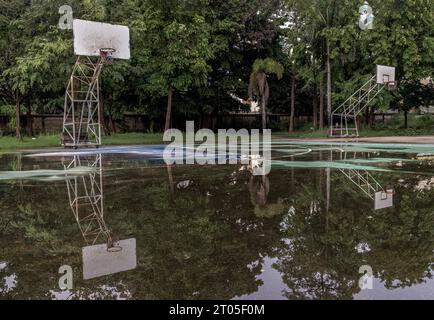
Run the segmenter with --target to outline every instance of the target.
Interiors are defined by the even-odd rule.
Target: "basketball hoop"
[[[117,51],[113,48],[101,48],[100,51],[100,57],[101,57],[103,62],[107,64],[112,64],[113,62],[113,53]]]
[[[387,90],[395,90],[397,86],[397,82],[395,81],[386,81],[388,82],[384,82],[385,87],[386,85]]]
[[[63,125],[63,146],[72,148],[93,146],[97,147],[101,145],[101,141],[102,119],[100,119],[101,111],[100,99],[94,97],[100,96],[100,86],[98,82],[100,77],[103,66],[112,64],[114,59],[130,60],[130,43],[129,29],[127,26],[77,19],[73,19],[72,23],[73,27],[73,35],[74,53],[77,57],[65,94]]]

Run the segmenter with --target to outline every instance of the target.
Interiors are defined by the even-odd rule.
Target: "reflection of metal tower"
[[[374,206],[375,210],[391,207],[393,206],[393,190],[383,188],[380,184],[368,171],[364,170],[344,169],[339,170],[351,181],[363,192],[370,198],[374,201]]]
[[[111,234],[104,220],[103,194],[101,154],[97,154],[94,158],[87,160],[86,167],[94,168],[94,171],[86,175],[80,176],[70,176],[66,173],[66,180],[70,206],[82,234],[87,244],[91,245],[96,244],[101,237],[111,246],[113,242]],[[65,169],[79,168],[83,166],[79,155],[74,157],[67,166],[65,164]]]
[[[383,187],[381,185],[369,171],[365,170],[353,169],[350,168],[346,169],[339,169],[340,172],[345,176],[366,195],[374,201],[375,210],[390,207],[393,205],[393,190],[387,190]],[[347,160],[347,152],[340,152],[340,160],[343,161]],[[353,159],[357,159],[357,152],[354,152]],[[331,160],[333,160],[333,150],[331,153]]]
[[[95,63],[90,57],[78,56],[71,75],[67,88],[65,96],[63,125],[62,144],[67,147],[92,146],[97,146],[101,145],[101,133],[99,87],[99,78],[103,64],[111,63],[110,52],[101,52],[101,55]]]
[[[375,194],[378,192],[386,192],[382,186],[379,183],[368,171],[364,170],[344,169],[340,169],[341,172],[369,197],[373,200],[375,200]]]

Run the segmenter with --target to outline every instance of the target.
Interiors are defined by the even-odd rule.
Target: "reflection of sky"
[[[372,290],[365,290],[361,291],[352,297],[356,300],[413,300],[429,300],[434,300],[434,279],[428,279],[423,283],[409,287],[393,289],[387,289],[382,282],[378,278],[374,278]]]
[[[17,277],[14,273],[13,275],[7,276],[3,278],[3,282],[5,283],[5,288],[3,289],[0,288],[0,292],[7,293],[11,291],[16,287],[17,283]]]
[[[285,284],[283,283],[281,275],[277,270],[271,266],[279,260],[275,258],[265,257],[262,266],[262,273],[256,278],[263,281],[263,285],[261,285],[255,293],[240,296],[233,299],[236,300],[283,300],[286,298],[282,296],[282,291],[288,290]]]
[[[3,277],[1,282],[4,286],[5,287],[0,287],[0,293],[7,293],[13,291],[17,284],[17,277],[15,274],[14,274]],[[0,271],[4,271],[7,270],[7,262],[0,262]]]
[[[383,282],[378,278],[374,278],[372,290],[362,290],[352,297],[356,300],[393,300],[397,299],[406,300],[416,299],[421,300],[434,300],[434,279],[428,279],[423,283],[403,288],[389,289],[385,287]],[[257,278],[258,280],[262,280],[263,284],[258,288],[257,292],[235,297],[234,300],[282,300],[287,299],[281,294],[285,291],[291,292],[283,282],[281,275],[272,265],[279,260],[276,258],[265,257],[262,266],[262,272]]]

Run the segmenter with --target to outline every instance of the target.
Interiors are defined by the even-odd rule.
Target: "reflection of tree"
[[[270,218],[281,215],[285,210],[286,207],[284,203],[283,199],[279,198],[276,203],[267,203],[267,200],[270,189],[270,184],[268,175],[259,176],[255,176],[251,175],[249,183],[249,190],[250,194],[251,202],[254,206],[254,213],[256,217],[261,218]]]
[[[230,171],[234,168],[222,167],[196,169],[193,173],[186,167],[173,166],[169,183],[190,179],[194,180],[194,184],[186,189],[174,191],[173,196],[168,189],[167,168],[150,168],[137,174],[137,170],[123,171],[114,178],[107,177],[104,181],[106,221],[116,232],[126,238],[133,235],[137,240],[138,269],[131,271],[85,281],[81,279],[81,260],[80,249],[82,242],[68,205],[65,187],[57,185],[49,186],[45,182],[43,193],[40,185],[28,190],[32,195],[28,200],[33,202],[25,216],[17,215],[17,207],[12,203],[1,203],[0,219],[15,214],[16,218],[13,225],[8,224],[0,236],[7,239],[8,246],[3,258],[9,262],[10,270],[17,275],[17,287],[6,296],[12,298],[51,298],[50,290],[57,291],[58,269],[62,264],[70,264],[74,269],[74,296],[112,298],[114,293],[106,288],[113,288],[117,292],[128,293],[131,298],[156,299],[174,298],[185,299],[223,299],[255,292],[262,282],[255,277],[261,273],[262,257],[269,255],[273,245],[279,238],[276,220],[264,221],[252,215],[252,206],[246,192],[249,176],[238,176],[239,184],[230,184]],[[16,187],[8,188],[8,195],[13,198],[17,191]],[[135,179],[131,184],[132,174]]]
[[[288,289],[284,294],[291,299],[313,298],[318,299],[335,299],[350,298],[357,290],[357,273],[360,260],[354,250],[354,246],[358,242],[354,239],[353,228],[355,216],[345,210],[339,211],[332,210],[327,214],[326,207],[326,194],[318,195],[316,183],[307,183],[300,185],[292,202],[293,210],[285,219],[287,245],[278,250],[277,254],[278,260],[274,267],[282,273],[282,277]]]
[[[146,267],[139,270],[142,279],[148,279],[136,290],[136,295],[149,298],[175,298],[190,299],[197,298],[208,299],[217,298],[228,299],[236,296],[254,292],[261,283],[255,276],[260,275],[261,263],[249,269],[248,265],[255,261],[261,261],[261,255],[267,255],[267,248],[276,236],[270,238],[258,245],[256,239],[271,226],[257,223],[251,213],[252,206],[245,194],[245,185],[241,182],[248,177],[238,177],[239,183],[231,185],[227,169],[203,168],[193,174],[185,175],[183,168],[172,167],[174,181],[181,181],[187,178],[195,181],[186,190],[176,190],[172,203],[168,199],[167,187],[158,182],[148,184],[145,194],[147,206],[153,208],[153,212],[144,216],[141,223],[147,227],[146,232],[142,232],[140,243],[146,244],[144,253],[139,256]],[[215,171],[210,174],[210,169]],[[272,234],[271,230],[266,232]]]
[[[407,286],[419,283],[428,276],[433,256],[434,239],[433,198],[432,192],[422,193],[415,191],[414,187],[417,183],[417,178],[412,181],[406,180],[405,185],[394,183],[396,192],[394,208],[377,211],[373,210],[371,201],[365,201],[363,194],[356,193],[351,190],[351,185],[345,184],[342,178],[332,172],[332,188],[330,209],[328,213],[325,207],[327,195],[316,193],[317,183],[305,183],[296,192],[293,202],[294,209],[285,220],[287,245],[277,251],[278,261],[274,267],[281,272],[283,280],[288,287],[286,294],[288,298],[306,298],[333,299],[350,298],[359,291],[357,282],[359,278],[358,267],[366,264],[372,266],[375,275],[385,282],[386,287]],[[371,252],[357,253],[355,247],[362,242],[368,242]],[[302,181],[303,177],[297,177],[298,181]],[[393,176],[395,181],[401,177]],[[390,183],[390,175],[383,178],[388,178]]]
[[[271,189],[268,194],[265,214],[256,212],[250,196],[250,174],[238,171],[233,176],[233,167],[222,166],[191,168],[183,166],[172,166],[170,172],[165,166],[155,168],[147,166],[143,170],[136,167],[119,171],[114,177],[108,173],[104,179],[106,223],[125,238],[136,237],[138,266],[135,270],[85,281],[81,279],[81,248],[83,241],[69,208],[64,182],[35,182],[23,184],[25,197],[18,206],[15,200],[21,191],[19,184],[0,184],[4,197],[0,197],[0,237],[5,245],[1,259],[8,262],[8,274],[17,275],[17,287],[0,297],[13,298],[51,298],[50,290],[57,290],[58,268],[66,263],[74,268],[74,295],[82,297],[112,298],[121,292],[124,297],[148,299],[226,299],[255,292],[262,282],[257,279],[265,256],[277,258],[273,267],[279,271],[288,289],[283,293],[289,298],[350,299],[358,291],[358,268],[362,265],[371,265],[376,276],[385,281],[387,287],[412,285],[424,280],[433,259],[434,236],[433,213],[429,211],[433,206],[433,191],[415,191],[418,177],[404,177],[405,183],[396,182],[403,176],[378,174],[380,183],[394,185],[396,192],[393,208],[374,212],[372,201],[363,194],[356,192],[343,176],[332,170],[330,176],[330,211],[326,211],[327,195],[327,173],[323,170],[273,170],[269,176]],[[188,179],[195,182],[187,188],[170,190],[170,186]],[[354,248],[361,242],[368,242],[371,252],[359,253]],[[268,214],[272,212],[288,212],[280,215]]]
[[[367,233],[367,240],[372,250],[368,255],[370,262],[387,288],[404,287],[423,282],[423,278],[430,277],[430,268],[434,259],[433,249],[434,245],[434,214],[433,210],[434,204],[434,190],[417,191],[414,187],[421,178],[417,177],[407,178],[404,184],[396,184],[395,189],[396,194],[394,204],[394,210],[389,210],[374,215],[367,226],[372,233]]]
[[[249,188],[252,205],[259,206],[264,207],[267,203],[267,199],[270,188],[269,178],[265,175],[261,176],[256,176],[252,175],[250,178],[249,184]]]

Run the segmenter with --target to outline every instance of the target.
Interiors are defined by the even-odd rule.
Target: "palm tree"
[[[252,100],[254,94],[261,98],[262,124],[263,129],[266,129],[266,108],[269,97],[269,87],[268,83],[267,78],[270,74],[275,74],[279,80],[282,78],[284,70],[283,66],[279,63],[272,59],[267,58],[265,59],[259,59],[255,60],[250,77],[249,86],[249,99]]]

